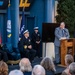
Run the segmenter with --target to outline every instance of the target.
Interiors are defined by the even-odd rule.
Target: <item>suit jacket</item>
[[[46,70],[46,75],[55,75],[55,72],[53,71]]]
[[[32,72],[23,72],[24,75],[31,75]]]
[[[63,37],[62,29],[59,27],[58,26],[55,30],[55,41],[54,42],[55,46],[60,46],[60,38]],[[66,39],[70,39],[68,38],[70,37],[68,29],[64,28],[64,37],[66,37]]]

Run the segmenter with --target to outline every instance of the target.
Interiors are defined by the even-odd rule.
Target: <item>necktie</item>
[[[64,28],[62,31],[62,37],[66,36],[65,35]]]

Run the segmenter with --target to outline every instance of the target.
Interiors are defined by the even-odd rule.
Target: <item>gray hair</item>
[[[10,71],[9,75],[24,75],[22,71],[18,70],[14,70]]]
[[[69,71],[71,75],[75,75],[75,62],[74,62],[70,64],[69,67]]]
[[[65,63],[68,67],[73,61],[74,63],[74,59],[72,55],[71,54],[67,54],[65,57]]]
[[[35,65],[32,71],[32,75],[45,75],[45,69],[40,65]]]
[[[21,59],[21,60],[19,64],[20,68],[21,71],[25,72],[25,71],[29,72],[32,71],[32,67],[30,62],[28,58],[25,58]]]
[[[47,70],[50,70],[51,72],[51,70],[55,72],[56,71],[55,66],[53,62],[49,57],[45,57],[41,62],[40,64]]]

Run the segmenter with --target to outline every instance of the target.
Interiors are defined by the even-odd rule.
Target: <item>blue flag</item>
[[[22,38],[23,34],[23,33],[25,30],[25,20],[24,9],[22,12],[22,18],[20,28],[19,40]]]
[[[7,43],[11,43],[11,21],[10,8],[10,3],[8,4],[7,15]]]

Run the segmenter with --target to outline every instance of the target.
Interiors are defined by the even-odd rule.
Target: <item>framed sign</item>
[[[32,5],[34,1],[35,0],[19,0],[19,7],[21,12],[24,6],[25,7],[25,11],[29,11],[29,10]]]
[[[35,0],[19,0],[19,7],[21,11],[24,6],[25,8],[26,9],[24,10],[29,11],[30,8],[34,1]],[[9,0],[0,0],[0,9],[5,9],[9,6],[8,5]]]

